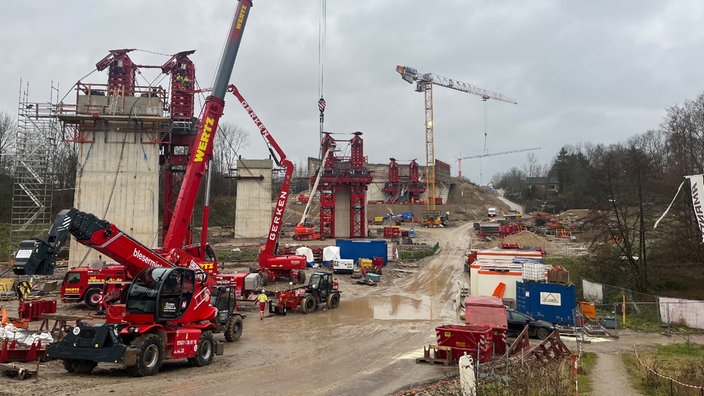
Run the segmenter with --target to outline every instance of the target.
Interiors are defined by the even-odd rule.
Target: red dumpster
[[[456,325],[444,325],[436,328],[437,346],[450,348],[451,357],[453,361],[458,361],[460,357],[466,354],[472,356],[475,361],[486,362],[492,359],[493,351],[493,329],[488,326]],[[447,351],[443,349],[438,349],[437,356],[440,360],[446,358]]]

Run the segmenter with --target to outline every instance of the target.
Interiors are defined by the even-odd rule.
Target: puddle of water
[[[427,296],[422,296],[415,298],[395,295],[393,296],[380,296],[359,298],[352,301],[347,302],[343,308],[341,304],[341,310],[344,309],[345,313],[353,315],[358,318],[370,318],[380,320],[431,320],[431,299]]]

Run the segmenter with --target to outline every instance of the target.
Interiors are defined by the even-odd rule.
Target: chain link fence
[[[670,332],[675,327],[686,327],[696,329],[704,329],[704,301],[690,300],[663,297],[651,294],[642,293],[620,287],[590,282],[583,279],[582,286],[583,301],[592,301],[596,318],[603,322],[608,322],[603,326],[614,325],[618,328],[625,327],[635,327],[659,325],[664,330]]]

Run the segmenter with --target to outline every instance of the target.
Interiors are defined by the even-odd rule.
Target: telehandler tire
[[[312,295],[308,295],[301,300],[300,305],[302,311],[306,314],[314,312],[316,307],[316,303],[315,299]]]
[[[333,293],[328,296],[326,303],[326,305],[328,309],[334,309],[338,307],[340,302],[340,294],[338,293]]]
[[[300,269],[297,273],[297,283],[301,284],[305,284],[306,279],[306,275],[305,271],[301,270]]]
[[[188,359],[189,363],[193,366],[199,367],[206,366],[211,364],[213,360],[215,352],[215,347],[212,332],[208,331],[203,331],[199,340],[197,347],[196,356]]]
[[[137,353],[136,366],[130,367],[131,375],[141,377],[157,374],[163,362],[164,354],[164,347],[161,342],[161,338],[155,334],[144,334],[135,341],[135,344],[138,350]]]
[[[79,360],[74,360],[72,365],[73,367],[73,371],[77,374],[90,374],[95,367],[97,366],[97,362],[87,360],[77,359]]]
[[[237,341],[241,337],[243,330],[243,322],[242,318],[238,315],[233,315],[228,321],[224,333],[226,341],[231,342]]]
[[[63,365],[65,370],[70,373],[74,373],[75,372],[74,365],[74,359],[63,359]]]

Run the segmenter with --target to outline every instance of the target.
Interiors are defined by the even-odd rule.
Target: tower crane
[[[409,83],[416,83],[416,92],[423,92],[425,95],[425,130],[426,152],[426,185],[427,197],[426,210],[434,212],[435,210],[437,187],[435,181],[434,129],[432,95],[432,86],[437,85],[463,92],[473,94],[481,97],[484,102],[490,99],[511,103],[517,105],[517,101],[502,94],[476,87],[470,84],[448,78],[431,73],[420,73],[414,68],[398,65],[395,70],[401,75],[403,80]]]
[[[541,149],[541,147],[536,147],[532,148],[527,148],[512,150],[493,153],[486,153],[461,157],[457,157],[459,171],[457,176],[462,179],[462,170],[461,161],[465,159],[483,158],[484,157],[509,154],[513,153],[530,151],[537,150]]]

